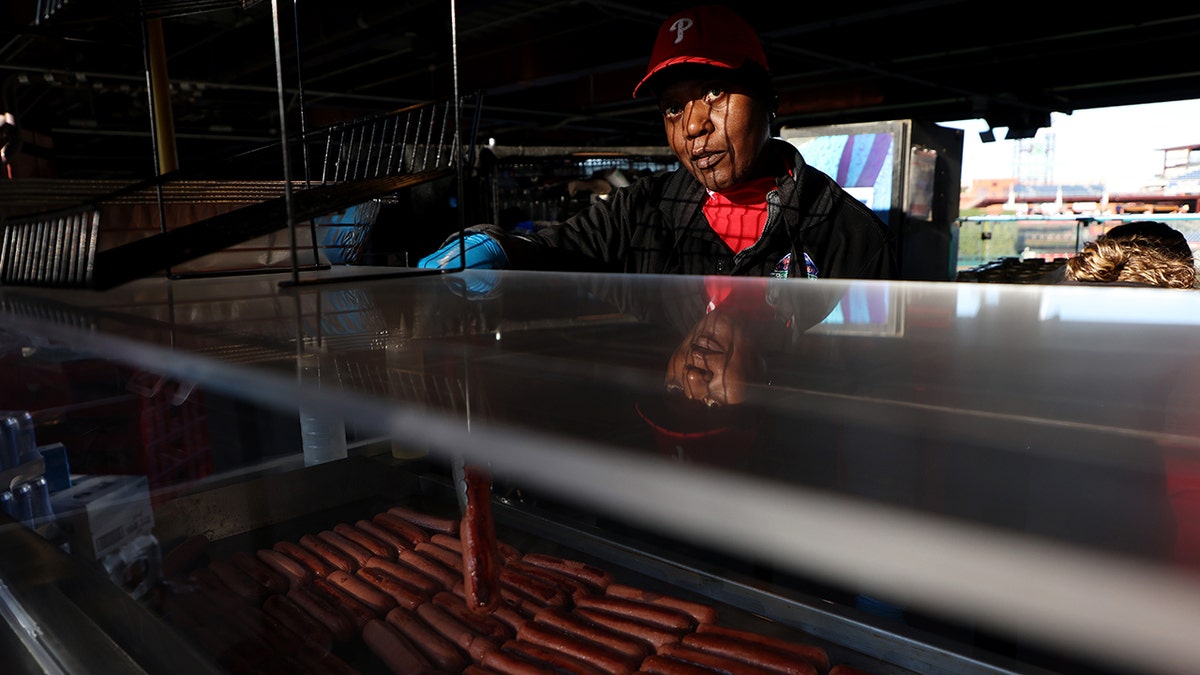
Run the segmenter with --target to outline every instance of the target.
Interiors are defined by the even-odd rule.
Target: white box
[[[52,495],[51,504],[57,523],[67,537],[72,551],[98,561],[141,535],[151,534],[154,522],[147,479],[143,476],[122,475],[98,475],[77,479],[73,486]]]

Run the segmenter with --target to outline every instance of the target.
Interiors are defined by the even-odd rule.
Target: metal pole
[[[157,168],[159,175],[178,169],[178,161],[170,97],[169,79],[167,73],[165,48],[161,19],[149,18],[144,21],[148,85],[156,151]]]
[[[293,206],[289,144],[289,137],[287,131],[285,89],[283,80],[279,6],[279,0],[272,0],[273,30],[278,102],[279,122],[283,168],[284,193],[288,228],[290,239],[290,252],[292,259],[292,284],[299,284],[299,274],[297,262],[298,251]]]

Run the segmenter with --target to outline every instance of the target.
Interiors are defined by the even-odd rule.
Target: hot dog
[[[464,512],[461,520],[459,532],[462,545],[462,576],[464,583],[464,602],[471,611],[484,614],[496,608],[501,601],[500,584],[500,564],[492,515],[491,476],[482,466],[467,464],[464,468],[464,480],[466,484],[466,495]]]
[[[669,644],[659,650],[658,654],[703,666],[734,675],[767,675],[773,671],[735,659],[679,644]],[[808,662],[800,662],[805,666],[812,667]]]
[[[417,615],[437,632],[466,652],[475,660],[481,661],[487,653],[496,649],[496,642],[475,632],[456,618],[445,606],[432,602],[424,604],[417,608]]]
[[[425,513],[406,507],[397,505],[388,509],[388,513],[403,519],[426,530],[449,535],[458,535],[459,520],[440,517]]]
[[[588,608],[577,607],[572,610],[572,614],[598,625],[608,628],[634,638],[642,640],[648,643],[652,649],[656,650],[665,644],[677,643],[681,637],[679,632],[665,629],[630,618],[625,616]]]
[[[455,644],[432,628],[415,614],[402,608],[396,608],[388,613],[385,618],[388,623],[395,627],[415,645],[437,669],[450,673],[460,672],[468,663],[465,653]]]
[[[600,626],[558,608],[547,607],[537,613],[534,618],[535,622],[541,623],[584,639],[602,645],[635,661],[640,661],[652,652],[645,641],[629,637],[611,629]]]
[[[414,645],[397,630],[382,620],[374,619],[365,625],[362,632],[363,639],[368,647],[384,664],[395,675],[421,675],[433,672],[433,666],[417,649]]]
[[[501,585],[501,601],[493,612],[498,611],[500,607],[507,607],[518,614],[523,620],[530,619],[544,606],[506,586]],[[450,589],[453,594],[465,600],[464,583],[460,580]]]
[[[355,527],[359,528],[371,536],[384,543],[392,553],[392,560],[402,550],[412,548],[413,544],[409,541],[400,537],[388,530],[371,521],[365,520],[360,520],[355,523]]]
[[[414,547],[418,543],[429,541],[429,535],[426,531],[404,519],[387,512],[383,512],[375,515],[372,519],[374,523],[398,536],[409,548]]]
[[[527,602],[527,607],[523,609],[507,598],[503,598],[494,611],[489,615],[501,621],[515,632],[526,621],[531,619],[541,607],[536,605],[530,601]],[[463,585],[460,581],[451,589],[451,593],[461,599],[463,598]]]
[[[367,607],[378,617],[383,617],[392,609],[398,606],[396,599],[376,586],[369,583],[361,577],[339,570],[335,570],[326,578],[329,582]]]
[[[377,568],[365,567],[360,569],[354,574],[365,582],[392,598],[396,605],[411,610],[428,600],[428,595],[420,592],[389,574]]]
[[[639,672],[654,675],[713,675],[713,669],[673,658],[655,654],[647,657],[641,663]]]
[[[258,559],[273,570],[285,577],[289,585],[283,592],[297,587],[313,577],[313,571],[296,560],[274,549],[259,549],[255,554]]]
[[[437,545],[460,554],[461,556],[462,548],[461,540],[459,537],[441,533],[436,533],[431,535],[429,543]]]
[[[679,610],[634,600],[603,595],[585,595],[574,599],[575,608],[584,608],[597,609],[622,615],[672,631],[686,632],[695,628],[695,621],[691,616]]]
[[[235,566],[265,588],[271,593],[282,593],[287,591],[290,586],[290,582],[287,576],[275,570],[261,561],[256,555],[245,551],[237,551],[230,556],[229,560]]]
[[[412,550],[404,550],[399,553],[398,562],[405,564],[428,576],[437,580],[442,586],[442,590],[450,588],[463,577],[461,573],[447,567],[439,561],[425,554]]]
[[[463,558],[462,554],[430,542],[420,542],[413,548],[417,551],[437,560],[450,569],[460,572],[463,570]]]
[[[470,664],[462,670],[461,675],[506,675],[501,671],[475,664]]]
[[[602,594],[603,590],[588,583],[561,573],[516,560],[506,564],[506,566],[530,576],[539,578],[558,587],[567,597],[573,597],[577,594]]]
[[[492,613],[493,616],[504,623],[512,630],[514,635],[528,619],[507,602],[502,602]]]
[[[324,597],[313,592],[309,585],[290,590],[286,597],[316,621],[325,627],[337,642],[347,642],[355,636],[357,630],[350,618],[341,608]]]
[[[346,523],[338,523],[333,528],[334,532],[368,550],[373,557],[379,557],[392,560],[396,558],[397,553],[396,549],[359,527]]]
[[[571,577],[587,582],[601,590],[605,589],[612,581],[611,573],[601,568],[583,562],[546,554],[534,553],[527,553],[522,556],[521,561],[540,567],[565,574]]]
[[[461,554],[462,553],[461,538],[439,533],[431,534],[430,543],[438,545]],[[514,547],[497,539],[496,545],[501,559],[506,563],[521,559],[521,553]]]
[[[722,636],[747,645],[756,645],[780,651],[811,662],[821,673],[829,670],[830,664],[828,655],[825,649],[819,646],[796,642],[744,630],[731,628],[714,624],[703,624],[697,627],[695,639],[705,636]]]
[[[584,663],[577,663],[575,669],[563,668],[552,671],[547,663],[525,654],[503,649],[496,649],[486,655],[480,664],[483,668],[506,675],[546,675],[546,673],[567,673],[571,675],[596,675],[600,672]],[[463,675],[468,675],[465,669]]]
[[[608,672],[587,662],[559,651],[521,640],[512,640],[503,644],[501,650],[531,659],[545,664],[551,668],[553,672],[565,672],[574,675],[592,675],[603,674]],[[483,665],[489,665],[485,659]],[[539,672],[547,672],[545,668]]]
[[[393,561],[381,558],[374,558],[366,563],[365,568],[370,569],[375,569],[388,574],[418,591],[424,595],[431,595],[444,589],[443,582],[422,572],[412,565],[401,560]]]
[[[695,633],[683,636],[681,645],[720,656],[731,658],[762,668],[788,675],[817,675],[819,661],[803,657],[798,654],[775,649],[761,644],[716,634],[702,634]],[[824,657],[824,650],[820,650],[820,654]]]
[[[373,610],[350,594],[326,579],[320,578],[314,578],[309,585],[310,592],[323,598],[329,603],[337,607],[350,618],[356,629],[361,631],[364,625],[373,618],[377,618]]]
[[[212,560],[207,567],[232,591],[250,603],[259,605],[269,593],[267,589],[227,560]]]
[[[273,545],[272,549],[298,562],[308,569],[316,577],[326,577],[330,571],[336,568],[322,558],[314,554],[298,544],[287,541],[278,541]]]
[[[500,583],[500,601],[497,605],[497,610],[501,607],[508,607],[527,619],[533,619],[533,615],[537,614],[542,605],[533,601],[533,599],[519,593]],[[461,578],[450,588],[450,592],[462,599],[463,602],[467,602],[467,591]]]
[[[446,608],[457,619],[476,634],[491,638],[499,643],[515,637],[515,633],[507,624],[490,614],[479,614],[468,609],[463,598],[448,591],[442,591],[432,596],[432,601]]]
[[[710,605],[641,589],[636,587],[613,583],[604,590],[607,595],[635,600],[668,607],[682,611],[692,616],[698,624],[715,623],[717,619],[717,610]]]
[[[361,567],[366,561],[372,557],[372,553],[367,549],[331,530],[323,530],[316,535],[327,544],[353,559],[356,567]]]
[[[288,597],[276,594],[267,598],[262,607],[263,611],[284,626],[299,636],[305,644],[317,646],[327,652],[332,648],[333,636],[327,627],[320,623]]]
[[[531,599],[541,606],[566,607],[570,598],[560,588],[545,580],[508,566],[502,566],[499,571],[499,577],[501,584]]]
[[[582,660],[606,672],[618,675],[633,673],[641,659],[634,659],[603,645],[535,620],[523,625],[517,636],[519,641],[536,645]]]
[[[353,572],[359,566],[353,558],[327,543],[319,537],[309,534],[304,534],[299,541],[300,546],[322,559],[334,568],[349,572]]]

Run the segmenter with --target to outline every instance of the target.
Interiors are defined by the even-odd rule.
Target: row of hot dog
[[[205,542],[200,537],[184,543],[163,560],[167,575],[158,607],[164,616],[187,633],[223,667],[234,672],[349,673],[367,652],[393,673],[462,673],[469,675],[556,673],[656,673],[664,675],[710,675],[714,672],[755,674],[850,675],[858,671],[843,663],[832,667],[824,648],[721,625],[715,607],[618,583],[607,570],[576,560],[538,553],[525,553],[498,541],[500,605],[486,614],[473,611],[464,600],[464,564],[459,522],[398,506],[365,518],[253,551],[241,551],[187,570],[181,561],[197,560]]]

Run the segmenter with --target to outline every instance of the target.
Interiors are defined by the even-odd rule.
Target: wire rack
[[[263,0],[117,0],[87,3],[80,0],[38,0],[34,24],[38,25],[92,20],[99,17],[168,18],[221,10],[243,10],[259,4]]]
[[[169,193],[174,185],[197,180],[214,180],[211,167],[187,173],[180,171],[128,186],[76,207],[6,221],[0,241],[0,283],[7,285],[108,288],[223,250],[256,237],[272,233],[348,207],[422,183],[454,175],[463,158],[458,131],[461,115],[455,106],[473,105],[472,121],[478,119],[479,95],[465,99],[433,101],[300,134],[288,141],[269,144],[216,165],[250,171],[274,181],[281,193],[199,221],[170,228],[114,246],[104,233],[121,229],[121,224],[102,222],[100,204],[118,202],[146,192]],[[279,161],[281,151],[291,165]],[[284,180],[289,173],[298,179]]]

